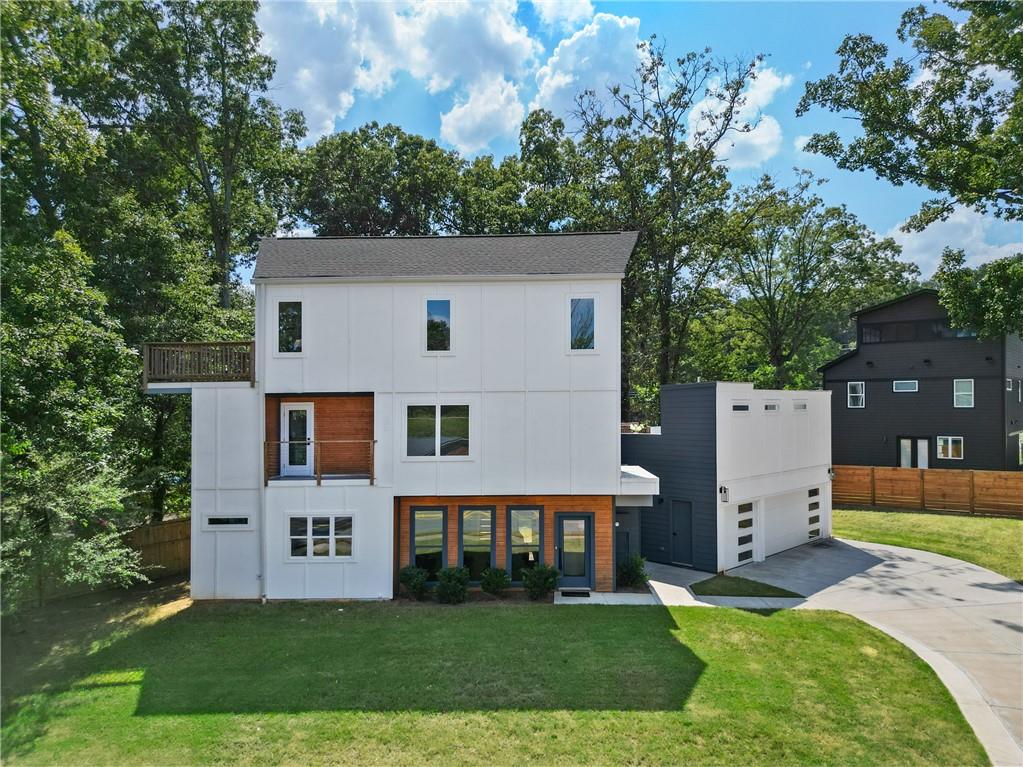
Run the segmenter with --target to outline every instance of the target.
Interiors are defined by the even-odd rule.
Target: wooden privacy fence
[[[850,466],[833,466],[835,477],[832,484],[833,502],[945,511],[1023,516],[1023,472],[1013,472]]]
[[[191,520],[186,518],[141,526],[124,534],[125,543],[130,547],[140,552],[143,569],[150,578],[158,578],[183,573],[187,574],[190,569],[190,546]]]

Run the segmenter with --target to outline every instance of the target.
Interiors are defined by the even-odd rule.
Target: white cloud
[[[558,115],[568,115],[575,106],[575,98],[581,91],[589,89],[601,94],[607,86],[630,81],[641,56],[636,46],[639,41],[639,19],[598,13],[587,25],[559,43],[551,56],[536,74],[537,92],[530,109],[546,108]]]
[[[448,113],[441,115],[440,137],[464,153],[471,154],[484,148],[496,137],[517,135],[526,110],[519,99],[516,86],[504,78],[497,78],[487,82],[478,82],[469,87],[467,98],[454,106]]]
[[[812,136],[806,135],[797,135],[793,141],[793,145],[795,150],[800,153],[804,152],[805,148],[811,137]]]
[[[579,24],[592,18],[594,10],[591,0],[532,0],[532,4],[543,24],[548,27],[569,30],[575,28]]]
[[[728,134],[719,147],[718,156],[733,169],[753,168],[762,164],[780,151],[783,141],[783,133],[779,122],[772,116],[763,114],[763,110],[771,104],[777,94],[791,86],[794,78],[789,74],[781,75],[772,68],[760,66],[757,70],[755,78],[750,82],[743,94],[744,102],[737,114],[737,123],[748,123],[755,126],[748,132],[733,132]],[[713,114],[717,106],[716,101],[711,95],[695,104],[689,115],[690,138],[709,127],[708,115]]]
[[[463,93],[501,77],[521,78],[534,70],[543,48],[515,18],[516,0],[495,0],[483,4],[462,0],[439,3],[355,3],[345,0],[267,3],[260,6],[259,23],[264,35],[263,48],[277,59],[277,71],[274,79],[275,95],[284,106],[303,108],[313,138],[332,131],[335,118],[344,117],[360,91],[378,97],[393,86],[395,73],[403,71],[424,82],[431,94],[458,88]]]
[[[1018,222],[1008,222],[978,213],[968,208],[958,206],[947,220],[933,223],[921,232],[901,232],[898,225],[886,233],[903,247],[902,259],[916,262],[925,278],[930,277],[938,266],[943,248],[948,247],[965,250],[968,265],[975,266],[992,260],[1023,252],[1023,236]]]

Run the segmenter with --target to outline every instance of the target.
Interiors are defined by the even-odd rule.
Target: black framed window
[[[406,457],[468,457],[470,453],[470,416],[469,405],[453,404],[451,405],[408,405],[406,409]]]
[[[570,298],[571,350],[595,350],[595,298]]]
[[[430,580],[436,580],[437,573],[446,566],[445,544],[446,540],[446,521],[447,511],[446,507],[436,507],[432,508],[415,508],[411,510],[411,545],[410,560],[413,565],[427,571]]]
[[[483,571],[493,566],[494,546],[494,527],[495,507],[470,508],[460,507],[460,543],[461,565],[469,570],[471,581],[477,582],[481,580]]]
[[[543,563],[542,539],[543,533],[543,508],[508,508],[507,531],[508,553],[509,562],[508,571],[512,581],[521,581],[523,571]]]
[[[283,301],[278,303],[278,353],[298,353],[302,351],[302,303],[298,301]]]

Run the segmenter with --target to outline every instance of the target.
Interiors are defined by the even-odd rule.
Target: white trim
[[[270,328],[272,356],[277,358],[294,359],[305,357],[307,351],[306,342],[306,319],[305,302],[302,296],[283,295],[275,297],[273,302],[274,310],[273,314],[274,325]],[[279,347],[280,341],[280,311],[278,306],[282,303],[299,303],[301,307],[300,313],[301,325],[300,332],[301,352],[282,352]]]
[[[278,446],[280,451],[279,470],[281,476],[314,476],[315,470],[314,442],[315,438],[314,427],[314,404],[310,402],[281,402],[281,422],[279,434],[281,442]],[[287,459],[288,455],[287,445],[283,444],[284,440],[290,440],[287,416],[289,411],[305,410],[307,414],[307,436],[308,444],[306,456],[308,463],[298,466],[292,466]]]
[[[865,381],[847,381],[847,408],[852,409],[861,409],[865,408]],[[857,396],[861,398],[861,404],[857,405],[852,405],[852,397]],[[862,388],[858,394],[853,394],[852,389],[852,385],[858,385]]]
[[[284,534],[284,562],[305,564],[322,563],[357,562],[358,547],[357,538],[357,514],[349,510],[308,510],[304,511],[290,511],[283,514]],[[316,517],[329,517],[329,534],[325,537],[330,541],[327,556],[312,556],[312,539],[324,536],[312,536],[312,519]],[[294,557],[291,553],[291,539],[302,537],[291,535],[290,523],[292,518],[303,518],[308,520],[306,529],[307,555]],[[337,536],[335,532],[335,517],[347,517],[352,520],[352,534]],[[336,537],[349,538],[352,544],[352,555],[335,555],[335,541]]]
[[[963,436],[952,436],[942,435],[936,437],[936,448],[937,458],[941,460],[963,460],[965,455],[965,442]],[[952,440],[959,440],[960,444],[960,454],[958,457],[951,455]],[[948,440],[948,455],[942,455],[942,440]]]
[[[565,294],[565,319],[566,339],[565,350],[567,355],[594,355],[600,353],[600,335],[598,331],[600,306],[599,295],[595,293],[585,292],[570,292]],[[589,299],[593,301],[593,349],[571,349],[572,336],[571,303],[573,299]]]
[[[967,379],[953,379],[953,408],[966,409],[975,407],[975,384],[973,378]],[[957,404],[957,397],[962,396],[967,396],[967,393],[957,391],[957,385],[963,382],[970,382],[970,390],[968,394],[971,403],[967,405],[961,405]]]
[[[915,393],[919,391],[919,387],[918,380],[912,379],[905,379],[901,380],[892,380],[892,391],[895,393]],[[907,388],[901,389],[897,388],[897,384],[912,384],[912,388]]]
[[[420,330],[420,341],[419,345],[421,356],[428,357],[454,356],[456,349],[456,335],[455,331],[456,319],[456,301],[453,295],[442,293],[425,293],[421,296],[420,305],[422,313],[419,318]],[[430,300],[449,301],[449,349],[433,351],[427,349],[427,326],[428,314],[427,305]]]

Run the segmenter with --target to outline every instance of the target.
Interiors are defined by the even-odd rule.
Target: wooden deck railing
[[[375,482],[375,439],[355,440],[265,440],[264,445],[264,486],[273,478],[295,478],[316,479],[318,485],[322,483],[323,478],[358,478],[367,479],[372,486]],[[283,446],[292,444],[306,445],[312,452],[312,466],[309,474],[294,473],[284,474],[280,471]]]
[[[247,382],[255,386],[255,341],[189,342],[143,344],[144,367],[143,387],[150,383],[211,382]]]

